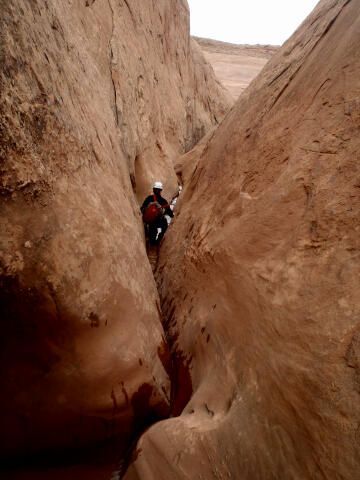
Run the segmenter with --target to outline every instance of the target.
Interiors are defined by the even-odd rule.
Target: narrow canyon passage
[[[33,458],[34,465],[41,455],[61,459],[62,452],[81,451],[113,438],[122,437],[119,450],[156,418],[169,416],[170,381],[160,356],[166,357],[156,287],[143,244],[143,233],[138,203],[155,179],[162,179],[170,195],[176,192],[177,180],[172,161],[193,147],[204,134],[219,123],[231,105],[230,97],[218,82],[196,43],[190,39],[189,7],[184,0],[162,0],[144,5],[142,0],[114,1],[70,1],[65,3],[18,0],[2,4],[0,15],[3,54],[0,59],[0,196],[0,318],[2,330],[1,345],[1,391],[6,392],[0,399],[1,427],[1,458]]]
[[[234,478],[243,480],[302,479],[352,479],[360,477],[359,443],[359,229],[360,199],[359,195],[360,67],[360,3],[352,0],[324,0],[269,62],[208,140],[193,169],[189,169],[177,219],[160,252],[158,290],[164,302],[162,309],[168,320],[167,330],[176,336],[176,344],[191,362],[192,397],[180,416],[155,424],[139,440],[137,457],[123,478],[131,480]]]
[[[322,0],[293,36],[279,49],[233,107],[189,34],[189,11],[186,0],[61,2],[17,0],[5,3],[0,11],[4,55],[0,55],[0,322],[2,334],[0,340],[0,450],[2,459],[24,460],[22,470],[6,472],[8,480],[32,479],[145,480],[223,479],[250,480],[355,480],[360,472],[359,426],[360,330],[359,274],[360,270],[360,2],[353,0]],[[163,181],[166,200],[176,193],[179,177],[185,187],[159,252],[146,252],[139,204],[157,179]]]

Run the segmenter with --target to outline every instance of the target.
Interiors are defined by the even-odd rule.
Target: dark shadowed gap
[[[148,415],[144,421],[140,422],[136,425],[136,429],[139,433],[137,437],[132,443],[125,454],[120,461],[117,469],[113,474],[112,480],[121,480],[125,474],[130,464],[134,462],[139,454],[139,450],[137,444],[141,436],[153,425],[157,422],[164,419],[179,416],[189,401],[193,392],[190,371],[191,358],[187,359],[184,354],[176,346],[176,341],[178,334],[170,334],[170,328],[174,322],[175,307],[171,307],[171,301],[166,310],[168,314],[164,315],[165,306],[167,302],[162,297],[160,299],[163,309],[157,304],[159,319],[163,326],[164,332],[163,342],[158,347],[158,356],[165,370],[169,376],[171,388],[170,397],[170,408],[168,412],[162,411],[163,415],[159,415],[157,411],[152,415]],[[136,422],[137,415],[137,411],[143,411],[143,402],[150,398],[152,389],[150,385],[144,384],[132,398],[132,403],[135,415],[134,422]],[[156,247],[151,249],[146,248],[156,284],[156,276],[158,275],[157,266],[160,250],[161,249]],[[174,206],[182,188],[181,186],[178,193],[171,201]]]

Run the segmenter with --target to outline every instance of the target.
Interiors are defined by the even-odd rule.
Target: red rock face
[[[179,1],[161,1],[145,8],[142,2],[134,0],[123,2],[108,1],[48,2],[19,0],[15,2],[3,2],[0,13],[2,53],[0,59],[1,72],[0,179],[0,292],[1,348],[1,450],[4,455],[72,447],[99,441],[120,433],[126,445],[130,436],[149,422],[168,415],[170,394],[169,379],[158,353],[163,337],[157,292],[145,250],[142,225],[136,196],[140,199],[155,179],[166,183],[166,196],[178,188],[172,164],[173,156],[186,151],[227,109],[228,103],[213,77],[208,76],[208,89],[199,90],[198,76],[208,75],[208,65],[194,60],[188,31],[189,15],[186,3]],[[210,94],[217,98],[208,103]]]
[[[121,146],[128,159],[131,176],[138,200],[142,201],[154,181],[162,177],[166,185],[166,193],[173,195],[177,190],[172,164],[172,159],[191,149],[210,127],[218,124],[233,101],[227,91],[216,81],[212,68],[206,62],[197,44],[189,36],[189,11],[187,2],[183,0],[159,1],[153,6],[144,7],[144,2],[140,0],[133,0],[126,2],[111,2],[113,18],[111,43],[111,67],[113,85],[116,91],[117,120],[121,137]]]
[[[158,281],[165,318],[169,317],[169,334],[176,339],[174,347],[189,363],[193,393],[181,416],[160,422],[147,431],[138,444],[139,455],[127,472],[126,479],[232,478],[237,479],[356,479],[360,473],[359,438],[359,287],[360,172],[358,158],[360,147],[360,2],[323,0],[294,35],[270,61],[260,75],[244,94],[200,152],[192,173],[187,166],[185,188],[178,205],[178,215],[162,247]]]

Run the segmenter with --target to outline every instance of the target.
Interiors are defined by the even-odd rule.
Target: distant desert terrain
[[[228,90],[236,100],[240,95],[260,71],[270,58],[277,52],[280,47],[268,45],[239,45],[208,39],[193,37],[199,44],[207,60],[212,66],[216,75],[221,82]]]

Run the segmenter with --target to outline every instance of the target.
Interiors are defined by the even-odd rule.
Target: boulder
[[[157,274],[160,294],[173,352],[181,356],[191,378],[192,392],[186,380],[187,398],[183,398],[181,416],[157,423],[144,434],[137,445],[137,456],[128,469],[126,480],[222,478],[247,479],[356,479],[360,471],[359,438],[359,340],[360,178],[358,155],[360,147],[360,3],[352,0],[323,0],[269,63],[241,97],[202,150],[178,202],[178,214],[163,245]]]

